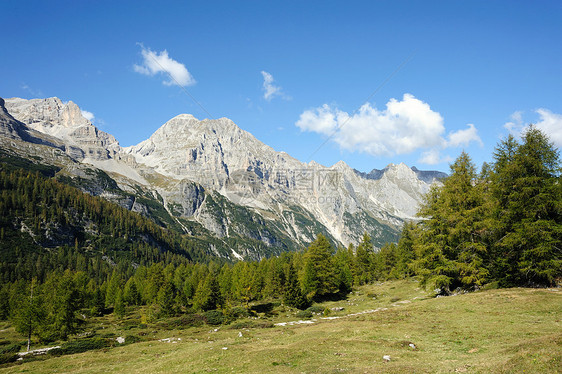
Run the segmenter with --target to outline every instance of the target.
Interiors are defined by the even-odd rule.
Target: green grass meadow
[[[140,329],[135,324],[136,319],[140,323],[138,312],[133,312],[123,321],[114,320],[112,315],[94,322],[96,335],[115,336],[135,335],[144,341],[127,345],[62,356],[41,356],[0,367],[1,373],[303,373],[562,373],[562,289],[499,289],[439,298],[429,298],[414,280],[402,280],[360,287],[345,300],[325,302],[319,306],[326,309],[343,307],[343,311],[332,311],[313,316],[312,323],[270,327],[275,323],[297,321],[296,311],[277,307],[273,314],[239,320],[230,325],[193,327],[176,329],[162,328],[166,321],[155,321]],[[1,339],[15,339],[11,327],[3,326],[0,335]],[[390,361],[382,360],[385,355],[390,356]],[[158,341],[170,337],[170,342]]]

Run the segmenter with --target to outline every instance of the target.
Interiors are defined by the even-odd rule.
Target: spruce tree
[[[296,271],[291,261],[288,267],[287,271],[286,280],[286,284],[284,292],[283,300],[284,304],[296,308],[301,309],[306,309],[310,304],[309,300],[307,299],[305,295],[302,291],[300,285],[298,281],[298,276]]]
[[[480,235],[485,214],[482,192],[477,188],[477,174],[468,154],[463,152],[451,166],[451,175],[444,181],[443,186],[432,188],[418,214],[426,219],[421,222],[421,232],[416,248],[416,259],[413,263],[414,268],[421,279],[422,284],[436,289],[440,293],[448,294],[452,290],[458,287],[466,289],[474,289],[484,284],[488,279],[488,271],[485,266],[484,259],[486,255],[487,248]]]
[[[561,165],[558,151],[545,134],[532,125],[523,135],[521,144],[517,143],[513,137],[509,137],[498,146],[494,155],[495,159],[492,181],[493,195],[496,201],[495,218],[494,266],[493,272],[503,285],[552,285],[557,277],[562,276],[562,194],[560,180]]]
[[[332,261],[332,256],[333,248],[328,240],[322,234],[318,234],[317,238],[308,248],[303,257],[304,263],[302,279],[302,286],[309,299],[333,293],[338,291],[338,287],[335,270]]]
[[[174,288],[171,282],[166,281],[162,286],[157,295],[158,304],[160,308],[160,312],[165,316],[171,316],[175,314],[175,307]]]
[[[362,239],[356,250],[355,257],[355,262],[354,266],[355,270],[355,283],[359,285],[364,284],[370,282],[374,278],[373,269],[373,258],[374,248],[369,235],[365,232],[363,235]]]
[[[42,324],[44,317],[43,307],[41,304],[41,299],[36,280],[34,278],[29,286],[29,294],[21,295],[13,311],[13,315],[11,319],[16,331],[27,337],[27,352],[30,348],[32,335],[36,334],[40,325]]]
[[[115,297],[114,307],[114,311],[115,315],[119,318],[123,318],[125,316],[125,312],[126,312],[124,299],[123,295],[123,292],[119,289]]]

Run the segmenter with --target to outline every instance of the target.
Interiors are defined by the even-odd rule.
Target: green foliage
[[[494,241],[492,247],[495,265],[494,274],[505,285],[552,285],[557,277],[561,276],[562,262],[562,189],[560,182],[561,165],[558,151],[544,134],[535,127],[531,127],[524,133],[521,145],[511,137],[502,142],[496,149],[491,191],[495,200],[494,211],[495,224],[493,228]]]
[[[105,339],[96,337],[71,341],[62,344],[60,348],[52,349],[49,353],[53,355],[63,355],[80,353],[85,352],[90,350],[101,349],[109,346],[109,343]]]
[[[19,357],[19,355],[18,354],[10,353],[0,353],[0,365],[15,362]]]
[[[474,166],[467,154],[463,152],[451,166],[451,174],[444,182],[442,187],[432,189],[420,211],[420,215],[428,218],[420,223],[422,231],[416,247],[418,259],[413,262],[413,266],[421,278],[422,284],[440,290],[437,292],[447,294],[453,289],[460,287],[464,289],[473,289],[481,286],[487,281],[489,272],[484,265],[484,260],[487,250],[480,233],[485,212],[483,196]]]
[[[22,346],[20,343],[9,343],[11,344],[7,344],[0,347],[0,355],[12,353],[16,353],[20,351]]]
[[[122,291],[118,289],[116,297],[115,298],[114,307],[114,311],[115,315],[119,318],[123,318],[124,317],[126,312],[124,300]]]
[[[123,293],[124,300],[127,305],[131,306],[140,305],[141,303],[141,295],[137,287],[134,277],[130,277],[125,285]]]
[[[496,147],[492,168],[485,164],[478,176],[468,156],[464,151],[451,167],[451,176],[444,181],[443,187],[433,187],[420,211],[420,215],[425,218],[418,226],[417,230],[410,229],[399,243],[399,247],[415,248],[415,258],[410,260],[410,265],[425,285],[446,294],[457,288],[469,290],[482,287],[490,282],[504,286],[552,286],[562,275],[562,187],[560,183],[561,166],[558,151],[541,131],[532,126],[523,134],[521,144],[511,135]],[[409,251],[404,251],[400,256],[404,256]]]
[[[324,235],[319,234],[316,239],[308,248],[303,257],[304,262],[303,267],[302,279],[301,283],[304,291],[309,299],[320,297],[339,291],[336,272],[332,262],[333,247]]]
[[[222,324],[225,320],[225,317],[223,313],[219,310],[207,310],[203,315],[207,324],[212,325],[218,325]]]
[[[29,351],[32,335],[36,335],[43,322],[45,315],[41,295],[36,283],[35,280],[30,283],[30,289],[29,293],[15,294],[12,318],[12,322],[16,330],[16,331],[27,337],[27,348]]]
[[[201,310],[206,311],[215,309],[222,304],[222,298],[220,292],[219,286],[215,276],[213,274],[209,273],[206,278],[201,280],[198,287],[193,300],[193,305],[196,310]]]
[[[307,309],[306,310],[302,310],[296,313],[296,317],[298,318],[307,319],[312,318],[313,315],[311,311]]]
[[[287,279],[283,300],[286,305],[300,309],[306,309],[310,303],[302,290],[298,281],[298,277],[295,269],[292,263],[289,263],[286,279]]]
[[[170,316],[175,314],[176,310],[175,311],[174,289],[173,284],[169,282],[165,282],[162,286],[158,293],[157,300],[158,298],[158,303],[160,307],[160,313],[165,316]]]

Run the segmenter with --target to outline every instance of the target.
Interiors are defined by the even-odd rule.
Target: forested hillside
[[[268,310],[279,304],[304,310],[302,316],[310,316],[315,302],[342,299],[356,287],[376,281],[417,276],[423,286],[434,293],[443,295],[486,288],[521,286],[552,286],[560,283],[562,272],[562,193],[559,154],[543,133],[531,127],[519,142],[511,136],[497,146],[493,163],[483,165],[480,174],[464,151],[451,166],[451,174],[441,186],[432,188],[419,213],[421,221],[405,224],[399,244],[388,244],[377,251],[366,233],[358,245],[337,248],[321,233],[307,248],[258,261],[225,262],[205,256],[198,246],[197,238],[174,233],[137,214],[48,178],[50,170],[23,170],[13,164],[3,164],[0,174],[0,214],[1,256],[0,319],[9,319],[19,333],[43,343],[64,339],[82,330],[91,318],[111,313],[119,320],[132,311],[140,311],[142,325],[160,318],[184,316],[184,323],[224,323]]]

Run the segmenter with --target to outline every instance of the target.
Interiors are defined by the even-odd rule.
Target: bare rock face
[[[64,103],[58,97],[28,100],[17,98],[5,99],[6,110],[17,120],[24,123],[30,128],[39,132],[62,140],[67,146],[67,151],[70,156],[78,160],[88,159],[97,160],[106,160],[112,157],[120,148],[116,139],[111,135],[99,130],[84,117],[79,107],[71,101]]]
[[[9,139],[15,139],[22,140],[23,132],[25,129],[25,125],[18,121],[10,115],[5,107],[5,101],[0,97],[0,136]]]
[[[72,102],[64,103],[58,98],[28,100],[13,98],[0,103],[0,138],[29,141],[29,134],[40,134],[40,139],[49,139],[74,160],[92,165],[112,175],[121,189],[143,195],[157,196],[159,202],[171,217],[195,221],[218,238],[238,237],[260,242],[266,246],[281,246],[280,236],[302,246],[310,242],[318,232],[326,232],[339,244],[357,243],[365,231],[372,235],[375,245],[395,240],[404,221],[414,219],[419,205],[432,183],[437,183],[442,173],[420,171],[402,164],[391,164],[382,170],[374,170],[368,174],[356,171],[342,161],[328,168],[315,162],[303,163],[282,152],[277,152],[226,118],[200,120],[188,114],[178,115],[164,124],[148,139],[134,146],[121,148],[114,137],[98,129],[82,115],[79,107]],[[150,209],[133,199],[119,199],[108,194],[106,198],[116,200],[129,209],[148,214]],[[233,257],[252,254],[252,247],[237,247]]]
[[[270,211],[282,223],[286,223],[285,212],[297,207],[309,213],[313,219],[321,223],[335,239],[344,244],[358,241],[365,231],[376,234],[382,232],[384,225],[398,230],[404,220],[413,219],[424,194],[429,191],[432,181],[419,179],[416,172],[405,165],[390,165],[381,172],[377,179],[359,174],[342,161],[331,167],[325,167],[316,163],[305,164],[282,152],[276,152],[226,118],[199,121],[194,116],[182,114],[167,122],[148,139],[135,146],[124,148],[123,152],[134,157],[137,164],[152,168],[162,174],[174,179],[188,179],[202,185],[207,189],[217,191],[234,203],[260,210]],[[216,221],[199,212],[201,221],[206,227],[222,236],[228,231],[222,223],[217,227]],[[170,198],[178,192],[159,191]],[[313,239],[305,236],[304,241]]]

